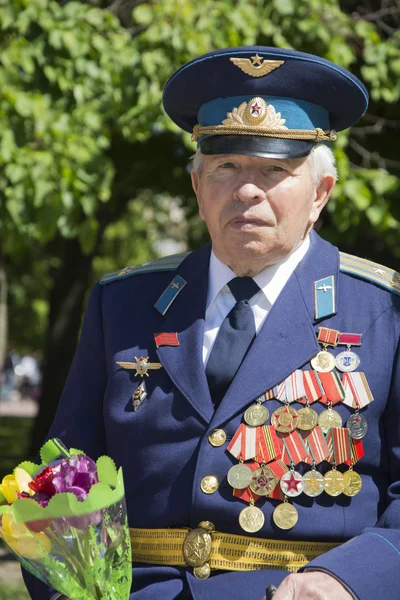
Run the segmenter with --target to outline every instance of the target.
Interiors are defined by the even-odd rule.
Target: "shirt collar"
[[[292,253],[277,263],[268,267],[259,273],[254,279],[272,306],[276,300],[289,278],[297,266],[304,257],[311,243],[308,235],[300,246]],[[212,250],[210,259],[209,278],[209,282],[207,300],[207,311],[220,291],[225,287],[230,280],[236,277],[235,273],[226,265],[220,261]],[[226,287],[226,291],[230,293],[229,287]]]

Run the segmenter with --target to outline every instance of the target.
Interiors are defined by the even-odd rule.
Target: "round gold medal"
[[[352,497],[356,495],[360,492],[362,485],[362,480],[359,474],[353,470],[349,470],[343,474],[345,487],[343,493],[347,496]]]
[[[344,492],[345,486],[345,482],[343,474],[335,469],[332,469],[325,474],[324,479],[324,489],[327,494],[334,497],[338,496]]]
[[[318,372],[323,372],[323,373],[332,371],[336,367],[335,357],[331,353],[326,350],[322,350],[315,356],[311,359],[310,363],[313,369]]]
[[[276,507],[273,513],[273,520],[276,525],[281,529],[286,530],[290,529],[294,527],[298,520],[298,513],[296,508],[288,502],[284,502]]]
[[[271,417],[271,423],[275,429],[279,432],[286,433],[290,432],[296,429],[298,419],[298,415],[297,411],[293,408],[289,406],[284,406],[274,411]]]
[[[339,428],[337,427],[342,427],[342,419],[339,413],[331,408],[329,408],[320,413],[318,420],[318,423],[322,430],[325,435],[330,428],[334,427]]]
[[[263,513],[257,506],[251,505],[242,510],[239,515],[239,523],[242,529],[247,532],[252,533],[258,532],[262,528],[264,524],[265,518]]]
[[[307,496],[312,497],[316,497],[323,493],[324,489],[324,479],[323,475],[314,469],[310,470],[303,477],[304,482],[305,486],[303,491]]]
[[[313,429],[318,423],[318,413],[309,407],[302,408],[298,412],[298,420],[296,424],[296,427],[301,430],[308,431]]]
[[[252,478],[253,474],[252,470],[245,464],[240,463],[233,466],[228,470],[227,479],[232,488],[238,489],[242,489],[246,488],[249,484]]]
[[[254,404],[247,409],[244,414],[244,419],[247,425],[252,426],[262,426],[268,420],[269,416],[269,412],[267,408],[261,404]]]

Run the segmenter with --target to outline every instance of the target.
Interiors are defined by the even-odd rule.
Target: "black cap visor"
[[[224,154],[239,154],[253,156],[282,159],[299,158],[307,156],[315,145],[314,141],[273,138],[259,136],[241,135],[216,135],[205,138],[201,143],[200,148],[201,153],[205,155]]]

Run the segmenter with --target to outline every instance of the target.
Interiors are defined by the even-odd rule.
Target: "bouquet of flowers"
[[[22,564],[25,569],[59,592],[73,600],[128,600],[131,584],[131,550],[125,503],[122,470],[117,470],[111,458],[102,455],[96,462],[78,450],[72,449],[68,451],[58,439],[51,439],[42,447],[40,455],[42,462],[40,466],[30,462],[24,462],[14,469],[13,474],[5,476],[0,486],[0,536]]]

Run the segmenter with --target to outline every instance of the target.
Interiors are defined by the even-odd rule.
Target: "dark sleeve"
[[[389,456],[390,479],[391,483],[387,491],[387,507],[374,527],[367,528],[358,536],[340,546],[310,562],[303,570],[312,569],[323,570],[334,575],[348,586],[360,600],[392,600],[396,596],[399,582],[400,562],[400,349],[398,348],[396,361],[392,379],[391,391],[383,421],[383,429],[386,442],[386,450]]]
[[[73,447],[84,451],[95,460],[100,456],[107,453],[103,417],[103,401],[107,380],[107,376],[103,334],[103,323],[101,305],[103,289],[98,283],[91,293],[83,324],[80,340],[55,418],[49,433],[48,437],[59,437],[67,447]],[[33,600],[48,600],[56,592],[23,570],[24,581]]]

